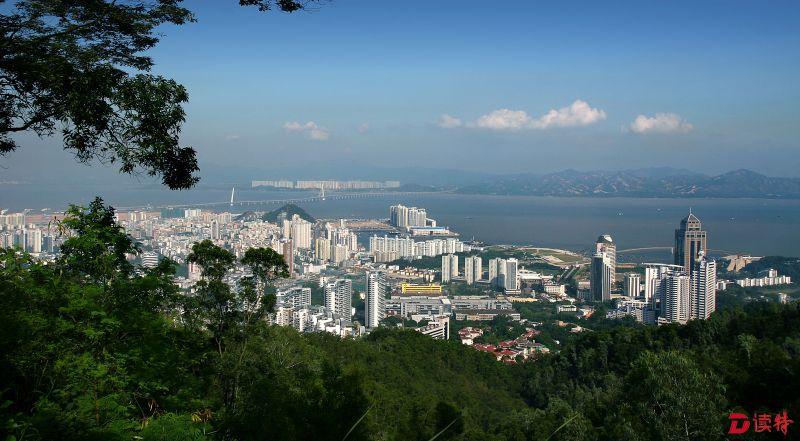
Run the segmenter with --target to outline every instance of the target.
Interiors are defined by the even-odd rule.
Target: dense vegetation
[[[207,241],[196,244],[189,259],[201,266],[203,276],[189,296],[179,292],[171,280],[175,265],[166,260],[151,270],[130,265],[125,255],[136,252],[136,246],[113,221],[113,211],[98,200],[87,209],[73,208],[63,227],[73,232],[56,263],[42,264],[15,250],[3,250],[0,266],[0,430],[7,439],[282,439],[398,439],[468,439],[569,440],[723,439],[729,410],[800,413],[800,310],[796,304],[755,303],[727,308],[704,322],[658,327],[592,324],[593,330],[563,341],[560,352],[521,365],[507,366],[454,341],[437,341],[408,330],[382,328],[364,339],[342,339],[326,334],[300,335],[291,329],[267,325],[265,318],[275,299],[265,287],[286,273],[282,258],[270,250],[252,249],[240,261],[251,273],[235,288],[221,281],[235,263],[233,255]],[[521,328],[498,320],[487,340],[515,337]],[[790,425],[789,438],[800,433]]]
[[[290,220],[296,213],[300,218],[310,222],[315,222],[315,219],[302,208],[293,204],[287,204],[279,208],[263,215],[262,220],[273,223],[277,223],[279,217],[283,217]]]

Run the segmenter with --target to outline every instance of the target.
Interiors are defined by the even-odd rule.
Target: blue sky
[[[161,44],[151,53],[157,63],[153,72],[176,79],[188,88],[191,99],[182,141],[197,148],[202,165],[258,168],[265,177],[289,177],[308,164],[348,174],[367,167],[419,166],[493,172],[549,172],[571,167],[581,169],[617,169],[667,165],[714,173],[745,167],[773,175],[800,176],[800,1],[674,1],[666,2],[414,1],[338,0],[322,3],[312,12],[291,14],[265,13],[237,6],[234,0],[187,1],[199,22],[178,28],[166,27]],[[37,151],[58,149],[58,140],[30,141],[31,146],[6,159],[11,169],[29,168],[31,161],[39,161],[34,173],[50,173]],[[54,155],[53,166],[63,166],[63,155]]]

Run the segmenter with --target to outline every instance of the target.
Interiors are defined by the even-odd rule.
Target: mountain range
[[[800,197],[800,178],[769,177],[746,169],[741,169],[718,175],[711,176],[692,172],[687,170],[664,167],[657,168],[615,171],[577,171],[571,169],[549,174],[520,174],[501,176],[476,184],[460,187],[455,192],[466,194],[474,194],[603,197],[657,197],[782,198],[792,199]]]

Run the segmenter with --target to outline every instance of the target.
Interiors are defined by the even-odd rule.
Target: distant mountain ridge
[[[800,199],[800,178],[769,177],[746,169],[741,169],[714,176],[703,175],[686,170],[666,168],[660,168],[616,171],[578,171],[570,169],[544,175],[522,174],[503,176],[478,184],[461,187],[455,192],[466,194],[607,197],[707,197],[730,198],[775,198]]]

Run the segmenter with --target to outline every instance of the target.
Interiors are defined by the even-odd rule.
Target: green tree
[[[159,42],[157,30],[166,24],[181,25],[195,20],[191,11],[180,6],[182,0],[154,0],[147,2],[128,0],[69,1],[65,0],[17,0],[13,6],[4,7],[0,21],[0,155],[9,153],[19,147],[12,135],[22,132],[32,132],[40,136],[51,136],[60,130],[65,149],[72,152],[79,161],[88,162],[96,159],[111,163],[118,163],[120,172],[133,173],[140,170],[152,176],[157,176],[171,189],[188,189],[198,181],[196,153],[193,148],[179,146],[180,128],[185,119],[183,104],[188,101],[188,91],[173,80],[149,73],[155,62],[145,53]],[[256,6],[263,11],[274,9],[291,12],[303,9],[308,1],[280,0],[239,0],[242,6]]]
[[[644,439],[672,441],[683,440],[709,440],[718,439],[721,429],[724,425],[724,414],[725,400],[723,395],[724,389],[713,375],[697,366],[688,356],[676,351],[659,353],[644,352],[633,365],[629,374],[625,379],[626,389],[624,395],[627,402],[623,407],[629,410],[633,425]]]

